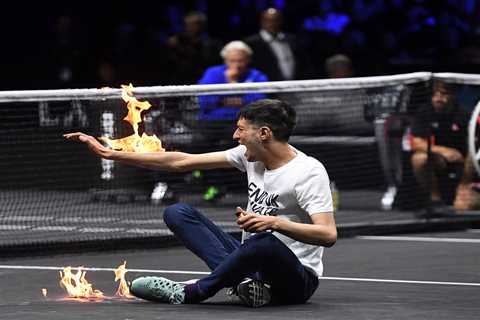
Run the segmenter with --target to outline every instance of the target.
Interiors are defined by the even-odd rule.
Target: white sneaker
[[[397,188],[394,186],[389,186],[383,196],[381,200],[381,206],[383,210],[391,210],[393,206],[394,201],[397,193]]]
[[[160,203],[165,196],[165,195],[167,191],[168,187],[167,183],[161,182],[157,182],[151,195],[151,201],[154,203]]]

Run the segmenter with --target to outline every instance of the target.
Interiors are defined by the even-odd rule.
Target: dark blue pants
[[[263,281],[271,286],[272,299],[274,303],[284,304],[303,303],[309,299],[318,286],[318,278],[312,271],[304,267],[292,251],[276,237],[268,232],[257,233],[241,244],[238,240],[223,231],[196,209],[186,204],[179,203],[166,208],[164,214],[164,221],[171,231],[183,242],[185,246],[204,261],[212,271],[210,275],[199,280],[193,287],[189,286],[186,294],[192,294],[192,297],[186,297],[187,301],[194,302],[204,300],[214,295],[223,288],[236,286],[247,277]],[[232,212],[232,220],[235,213]]]

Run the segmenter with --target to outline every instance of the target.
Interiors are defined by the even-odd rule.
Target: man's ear
[[[273,133],[269,127],[265,126],[264,126],[260,128],[260,137],[261,141],[265,141],[269,140],[273,137]]]

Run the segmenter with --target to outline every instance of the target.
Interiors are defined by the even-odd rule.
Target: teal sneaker
[[[250,307],[260,307],[269,304],[271,300],[271,293],[269,285],[257,280],[250,279],[246,279],[237,286],[236,290],[238,296],[242,302],[246,305]]]
[[[185,302],[184,284],[161,277],[149,276],[151,277],[141,277],[133,280],[130,286],[130,292],[135,296],[142,299],[153,301],[170,303],[171,304],[181,304]]]

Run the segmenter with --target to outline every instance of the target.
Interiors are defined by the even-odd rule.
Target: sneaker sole
[[[258,281],[250,280],[246,280],[238,285],[237,290],[238,296],[242,302],[246,305],[254,308],[263,306],[269,304],[271,300],[271,295],[269,286]]]

